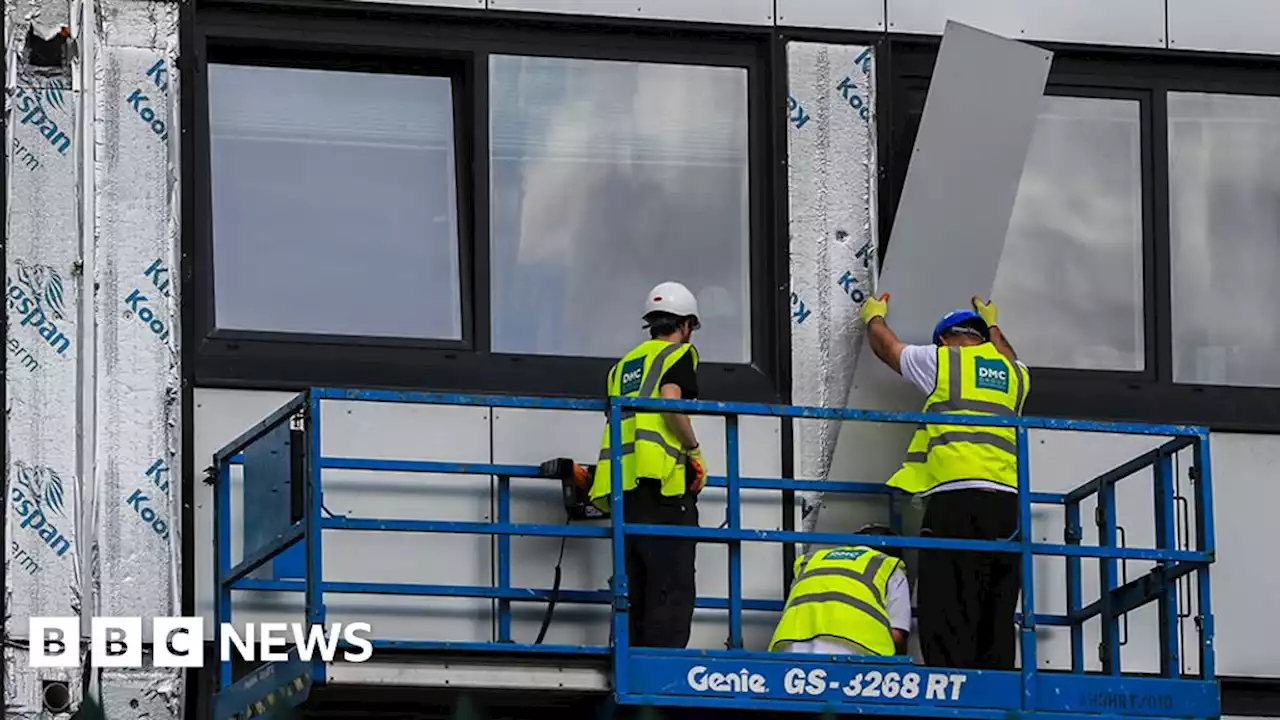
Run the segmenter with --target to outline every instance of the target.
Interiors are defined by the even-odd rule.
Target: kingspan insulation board
[[[877,289],[891,294],[887,323],[906,344],[929,344],[935,322],[948,310],[970,306],[971,296],[990,297],[1027,153],[1033,135],[1052,56],[1050,52],[950,21],[946,28]],[[900,466],[914,427],[902,424],[848,423],[841,431],[830,473],[833,478],[855,477],[868,481],[884,482]],[[846,405],[852,409],[920,411],[924,399],[920,392],[869,354],[857,365]],[[820,516],[823,531],[855,530],[863,522],[884,521],[882,508],[852,499]]]
[[[792,403],[806,406],[843,407],[863,345],[858,311],[870,288],[877,262],[876,177],[874,52],[872,47],[793,42],[787,44],[788,82],[788,192],[789,196],[792,357]],[[827,479],[841,423],[830,421],[796,421],[796,476],[805,479]],[[804,527],[813,529],[823,500],[821,492],[799,493]]]
[[[41,681],[68,680],[74,712],[86,685],[100,695],[107,716],[180,717],[183,685],[178,671],[148,669],[94,670],[95,678],[84,678],[80,669],[32,669],[25,652],[26,619],[33,615],[81,615],[83,631],[92,615],[157,616],[178,611],[178,486],[171,469],[179,467],[180,389],[175,268],[178,236],[177,94],[170,72],[176,56],[177,4],[142,2],[37,2],[7,4],[7,157],[6,268],[7,290],[6,524],[8,572],[5,665],[8,715],[41,716]],[[65,37],[65,51],[49,52],[48,39]]]
[[[4,631],[5,708],[8,714],[32,718],[41,711],[41,680],[64,680],[75,690],[81,685],[79,668],[31,669],[27,650],[27,618],[36,615],[77,615],[81,606],[81,566],[86,560],[80,463],[77,442],[81,406],[77,380],[82,348],[82,270],[79,216],[80,94],[73,82],[74,68],[57,37],[70,18],[66,0],[55,2],[6,4],[6,154],[7,190],[5,250],[7,304],[5,504],[7,616]]]
[[[177,46],[178,4],[137,0],[102,0],[97,6],[100,34],[96,41],[94,278],[97,349],[95,358],[96,538],[100,552],[96,613],[109,616],[143,616],[145,638],[150,641],[149,617],[175,614],[181,609],[179,571],[181,384],[178,319],[179,159]],[[133,707],[146,706],[152,718],[181,716],[182,671],[122,668],[102,677],[103,709],[107,716],[140,712]]]

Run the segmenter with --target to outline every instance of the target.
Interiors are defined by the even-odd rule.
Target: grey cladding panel
[[[969,296],[991,288],[1035,125],[1052,56],[1050,52],[950,21],[947,25],[887,251],[880,291],[914,290],[892,299],[891,323],[906,342],[927,342],[934,323],[946,310],[968,305]],[[923,283],[913,276],[928,268],[931,282]]]

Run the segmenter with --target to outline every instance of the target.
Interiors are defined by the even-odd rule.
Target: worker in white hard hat
[[[998,326],[996,304],[971,297],[972,309],[962,308],[946,313],[937,324],[930,345],[905,345],[887,325],[888,295],[867,298],[859,314],[867,324],[869,343],[876,356],[927,395],[922,412],[975,416],[1019,417],[1030,388],[1030,374]],[[930,424],[918,428],[908,446],[904,463],[887,484],[926,500],[921,536],[986,540],[1012,540],[1019,532],[1018,480],[1016,432],[1012,427]],[[918,616],[921,651],[925,664],[954,668],[1015,670],[1015,609],[1021,589],[1021,559],[1015,554],[921,549],[918,559]]]
[[[706,480],[705,463],[689,417],[681,413],[635,413],[622,417],[622,485],[624,492],[624,520],[629,523],[698,526],[697,496]],[[677,282],[664,282],[653,288],[647,297],[643,319],[651,337],[626,354],[608,373],[607,389],[610,396],[696,400],[698,353],[690,341],[699,324],[697,301],[688,288]],[[683,649],[688,643],[696,596],[695,575],[696,541],[672,537],[636,536],[627,538],[626,567],[629,580],[629,630],[632,645]],[[610,433],[607,422],[589,495],[592,502],[608,511],[612,476]]]

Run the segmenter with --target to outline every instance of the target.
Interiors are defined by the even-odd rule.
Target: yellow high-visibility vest
[[[660,493],[666,496],[685,495],[687,457],[677,436],[668,427],[661,413],[647,413],[628,410],[622,413],[622,481],[624,491],[634,489],[638,478],[648,478],[660,481]],[[697,368],[698,354],[693,345],[651,340],[642,343],[622,358],[611,370],[608,377],[608,395],[613,396],[660,398],[660,381],[664,372],[687,353]],[[590,493],[590,500],[598,507],[607,511],[610,506],[612,468],[609,426],[606,422],[598,460]]]
[[[986,480],[1017,489],[1018,483],[1016,429],[1011,427],[1002,428],[961,425],[925,425],[918,428],[910,442],[904,465],[887,481],[889,485],[914,494],[924,493],[951,482],[967,480]],[[935,391],[926,400],[923,411],[964,415],[1010,417],[1019,416],[1030,388],[1030,374],[1020,365],[1007,359],[990,342],[974,346],[939,346]]]
[[[888,583],[895,570],[906,565],[902,561],[871,548],[859,546],[821,550],[796,559],[795,578],[780,621],[771,640],[770,651],[777,651],[782,643],[806,642],[820,636],[836,637],[857,644],[877,654],[887,656],[896,654],[887,604]]]

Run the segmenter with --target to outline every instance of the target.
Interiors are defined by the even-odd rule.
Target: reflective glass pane
[[[1280,345],[1280,324],[1275,323],[1273,309],[1280,305],[1280,168],[1280,98],[1183,93],[1168,94],[1173,357],[1174,380],[1179,382],[1251,386],[1280,386],[1280,365],[1275,358]]]
[[[209,74],[216,323],[219,328],[302,333],[460,339],[461,327],[451,81],[446,78],[211,64]]]
[[[993,292],[1000,309],[1000,324],[1023,361],[1034,367],[1135,371],[1144,369],[1141,149],[1140,104],[1129,100],[1046,96],[1027,158]]]
[[[492,191],[492,336],[494,352],[618,357],[647,336],[640,321],[648,289],[665,280],[683,281],[698,298],[703,327],[693,340],[706,361],[747,362],[749,354],[747,79],[746,69],[570,59],[496,56],[491,59]]]

